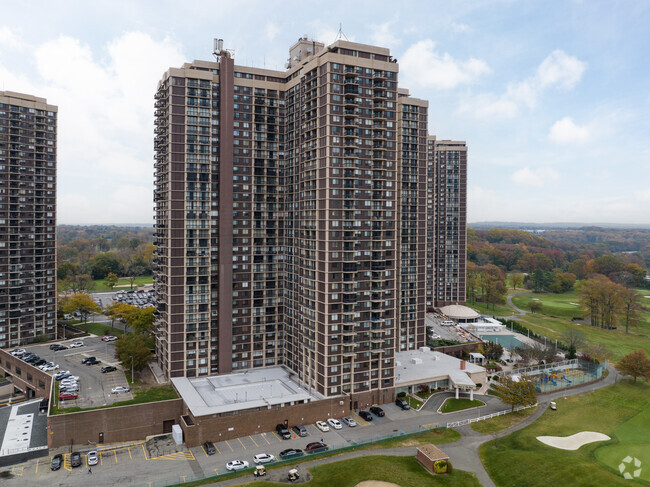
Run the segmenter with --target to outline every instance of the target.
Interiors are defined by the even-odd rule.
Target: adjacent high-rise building
[[[427,162],[428,168],[427,242],[431,250],[427,255],[427,293],[426,302],[428,308],[445,306],[451,304],[464,304],[466,293],[466,226],[467,196],[467,145],[461,141],[438,140],[432,135],[428,140]]]
[[[159,83],[155,99],[155,212],[156,224],[157,358],[167,377],[198,377],[281,364],[292,370],[303,384],[324,396],[347,394],[372,403],[390,399],[394,389],[396,352],[415,349],[425,344],[427,237],[427,120],[428,102],[414,98],[398,85],[398,65],[388,49],[340,40],[329,46],[303,38],[291,47],[286,72],[238,66],[218,40],[215,46],[216,62],[196,61],[167,71]]]
[[[6,91],[0,91],[0,347],[15,346],[32,342],[38,335],[56,336],[56,211],[57,107],[49,104],[43,98]]]

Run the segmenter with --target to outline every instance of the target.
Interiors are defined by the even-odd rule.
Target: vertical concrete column
[[[457,386],[455,389],[455,398],[458,399],[459,399],[459,389]]]
[[[473,393],[474,389],[472,389],[474,388],[470,389],[470,400],[473,400]]]

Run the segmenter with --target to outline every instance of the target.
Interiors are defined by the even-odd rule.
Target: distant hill
[[[605,229],[639,229],[650,230],[650,224],[616,223],[591,223],[569,222],[543,223],[509,222],[500,222],[474,222],[468,223],[468,227],[480,230],[487,230],[491,228],[504,228],[531,231],[566,230],[574,230],[602,228]]]

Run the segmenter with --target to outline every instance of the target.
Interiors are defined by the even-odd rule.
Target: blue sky
[[[391,1],[327,2],[267,1],[92,1],[0,1],[0,89],[36,94],[59,106],[58,223],[152,223],[153,92],[164,70],[195,59],[211,59],[212,38],[223,37],[226,47],[234,49],[236,64],[282,69],[290,47],[302,34],[329,44],[335,40],[340,23],[348,40],[387,47],[400,63],[400,85],[409,88],[413,96],[430,100],[429,132],[441,138],[465,140],[469,146],[468,221],[585,222],[649,223],[650,209],[650,28],[650,1]]]

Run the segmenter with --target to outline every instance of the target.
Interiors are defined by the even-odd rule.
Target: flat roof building
[[[44,98],[7,91],[0,91],[0,348],[9,347],[31,342],[40,335],[56,338],[56,173],[57,155],[57,107],[49,104]]]

